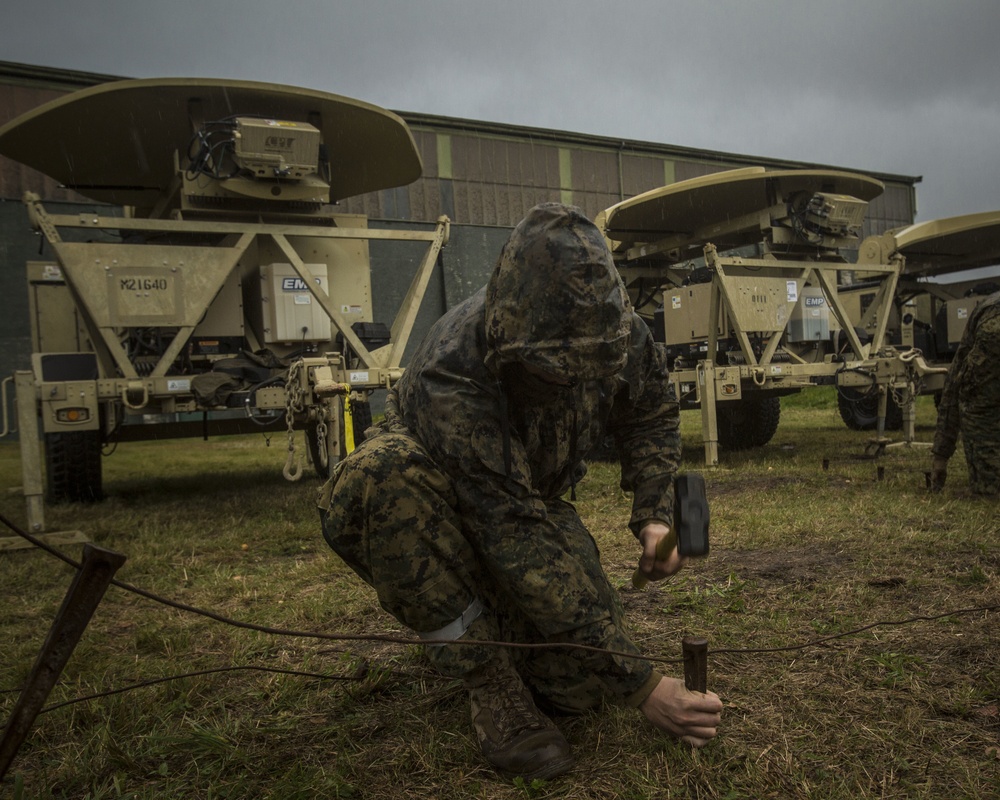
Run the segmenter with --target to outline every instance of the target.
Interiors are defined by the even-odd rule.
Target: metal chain
[[[301,460],[295,457],[294,422],[295,414],[304,410],[304,393],[301,386],[300,376],[303,366],[303,361],[296,361],[289,367],[285,384],[285,396],[288,449],[288,454],[282,475],[289,481],[298,481],[302,476],[303,470]]]
[[[322,408],[315,430],[316,440],[316,456],[328,463],[329,459],[326,440],[327,438],[326,409]],[[328,465],[326,463],[316,465],[324,468]]]

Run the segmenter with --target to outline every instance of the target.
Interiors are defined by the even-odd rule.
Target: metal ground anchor
[[[0,781],[4,776],[57,681],[118,569],[124,564],[127,556],[88,543],[84,545],[81,564],[50,629],[0,740]]]

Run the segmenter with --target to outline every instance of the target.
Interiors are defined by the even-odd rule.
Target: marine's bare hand
[[[681,680],[663,676],[652,692],[640,706],[640,710],[654,726],[698,748],[705,746],[717,733],[723,707],[720,698],[714,692],[702,693],[689,691]]]
[[[647,579],[651,581],[657,581],[674,574],[684,565],[686,559],[678,554],[676,544],[665,559],[657,559],[656,554],[657,546],[661,540],[670,534],[670,528],[665,524],[653,521],[646,524],[639,533],[639,540],[643,549],[638,566],[639,572]]]

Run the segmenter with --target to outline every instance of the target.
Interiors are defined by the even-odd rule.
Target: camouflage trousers
[[[995,413],[987,415],[972,414],[964,409],[961,418],[961,436],[968,469],[971,489],[976,494],[996,496],[1000,493],[1000,439],[998,439],[998,423]]]
[[[534,691],[557,709],[575,712],[599,706],[610,694],[591,653],[564,647],[525,648],[475,644],[483,641],[540,644],[545,641],[536,626],[517,611],[482,567],[475,545],[465,533],[449,477],[438,468],[415,439],[402,433],[384,432],[368,439],[336,468],[336,472],[321,492],[319,505],[324,537],[337,554],[364,580],[376,590],[381,606],[401,623],[425,638],[456,640],[463,644],[427,645],[424,651],[435,669],[447,675],[463,678],[479,668],[509,661]],[[546,503],[549,517],[556,520],[564,536],[564,545],[584,566],[585,573],[611,616],[611,623],[621,628],[623,615],[619,598],[602,570],[597,545],[570,504],[556,500]],[[644,665],[635,670],[640,685],[652,671]],[[552,576],[553,591],[559,591],[558,576]]]

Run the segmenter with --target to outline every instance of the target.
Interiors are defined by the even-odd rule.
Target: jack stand
[[[28,530],[49,545],[80,543],[89,541],[88,537],[80,531],[45,532],[41,448],[37,433],[38,422],[35,412],[35,390],[32,371],[17,371],[14,376],[22,471],[22,489],[26,502]],[[26,548],[33,545],[19,537],[0,538],[0,553],[10,550]]]

